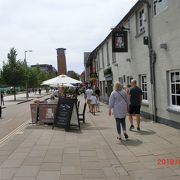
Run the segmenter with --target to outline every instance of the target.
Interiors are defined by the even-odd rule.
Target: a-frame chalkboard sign
[[[77,99],[63,98],[59,98],[56,112],[56,116],[54,120],[53,127],[54,129],[54,126],[59,127],[63,127],[67,132],[70,128],[70,126],[78,126],[80,129],[80,124],[79,122],[77,110]]]

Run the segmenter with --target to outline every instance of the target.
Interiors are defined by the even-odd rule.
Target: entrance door
[[[107,92],[108,98],[110,96],[112,91],[113,91],[113,87],[112,80],[108,80],[110,81],[107,81]]]

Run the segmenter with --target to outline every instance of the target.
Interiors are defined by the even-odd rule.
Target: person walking
[[[96,112],[100,112],[100,103],[99,96],[96,95],[97,100],[96,103]]]
[[[126,121],[125,123],[126,114],[128,110],[128,97],[126,92],[123,88],[119,81],[116,81],[114,85],[114,89],[110,96],[109,101],[109,115],[110,117],[112,113],[112,109],[113,109],[113,113],[116,120],[116,125],[118,136],[117,138],[120,140],[121,140],[121,128],[122,128],[124,135],[125,139],[129,138],[128,137],[128,134],[126,132]]]
[[[39,95],[41,95],[41,88],[39,88]]]
[[[89,112],[91,112],[91,99],[90,98],[93,93],[93,91],[90,86],[89,86],[86,91],[85,93],[85,97],[87,101],[87,103],[89,107]]]
[[[90,98],[91,102],[90,101],[91,107],[91,111],[94,116],[95,114],[96,109],[97,99],[95,93],[93,93]]]
[[[100,97],[100,91],[98,87],[96,87],[95,91],[95,95],[99,97]]]
[[[130,88],[129,95],[129,99],[130,103],[129,108],[129,120],[131,125],[129,129],[131,130],[134,129],[133,118],[133,114],[135,114],[137,123],[137,130],[140,131],[140,111],[142,100],[142,90],[137,86],[137,82],[134,78],[131,82],[131,86],[133,87]]]
[[[1,107],[3,105],[4,107],[4,95],[2,91],[1,93]]]

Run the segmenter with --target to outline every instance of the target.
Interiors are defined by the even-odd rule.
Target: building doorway
[[[110,81],[107,81],[107,93],[106,91],[108,98],[110,96],[112,91],[113,91],[113,87],[112,80],[108,80]]]

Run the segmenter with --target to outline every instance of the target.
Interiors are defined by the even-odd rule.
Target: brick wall
[[[57,61],[58,75],[65,74],[65,76],[67,72],[66,61],[65,50],[67,49],[64,48],[60,48],[56,49],[57,51]]]

